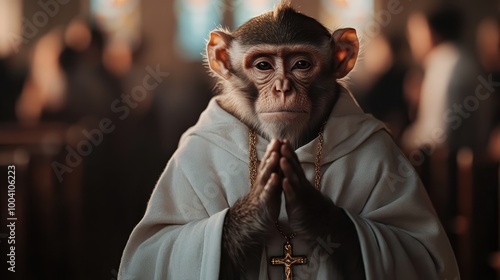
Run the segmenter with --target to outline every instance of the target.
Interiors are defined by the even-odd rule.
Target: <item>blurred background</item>
[[[253,16],[271,9],[277,1],[207,0],[0,0],[0,186],[0,241],[1,279],[116,279],[121,254],[131,231],[141,218],[154,185],[177,145],[180,135],[194,123],[212,96],[213,81],[204,67],[202,54],[209,31],[220,25],[233,29]],[[362,42],[362,52],[355,69],[345,81],[363,109],[386,123],[395,141],[406,154],[422,178],[455,251],[463,279],[500,279],[499,230],[500,94],[500,6],[499,0],[451,1],[409,0],[293,0],[294,7],[318,19],[328,28],[355,27]],[[8,252],[7,205],[7,167],[15,165],[16,209],[16,273],[7,272],[6,256]],[[404,180],[406,170],[402,170],[393,179]]]

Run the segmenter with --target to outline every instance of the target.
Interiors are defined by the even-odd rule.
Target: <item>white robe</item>
[[[417,174],[393,142],[381,123],[369,115],[363,113],[347,91],[343,91],[329,118],[324,133],[321,184],[321,191],[330,197],[336,205],[343,208],[354,224],[358,235],[367,279],[427,279],[445,279],[452,280],[460,278],[451,247]],[[200,117],[198,123],[187,131],[180,140],[179,146],[160,178],[151,197],[144,217],[133,231],[124,251],[119,272],[119,279],[218,279],[221,251],[221,240],[223,224],[228,208],[249,191],[248,148],[248,128],[236,118],[222,109],[214,98]],[[295,255],[308,255],[308,264],[294,267],[294,279],[343,279],[331,257],[338,245],[329,240],[318,240],[317,246],[309,249],[298,235],[293,241]],[[263,247],[260,270],[248,271],[245,279],[283,279],[283,267],[269,265],[270,257],[283,255],[283,241],[277,230]],[[308,179],[313,183],[317,138],[296,150]],[[264,154],[268,141],[259,136],[257,146],[259,158]],[[286,223],[286,212],[282,204],[280,222]]]

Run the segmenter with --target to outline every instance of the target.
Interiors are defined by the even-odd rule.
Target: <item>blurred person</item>
[[[41,120],[43,112],[55,112],[62,109],[64,101],[64,78],[59,65],[59,55],[63,47],[62,38],[61,40],[62,33],[61,29],[55,28],[39,39],[34,48],[31,56],[30,67],[30,72],[26,81],[24,84],[21,95],[16,105],[16,115],[21,124],[26,125],[35,125]]]
[[[471,146],[475,145],[471,131],[473,120],[464,110],[462,105],[464,97],[471,93],[470,89],[471,73],[474,68],[467,53],[460,47],[463,20],[461,11],[453,7],[443,6],[425,15],[421,13],[412,14],[408,21],[408,39],[414,60],[421,63],[424,72],[418,104],[415,121],[404,133],[402,141],[403,147],[409,152],[426,146],[432,150],[437,147],[450,147]]]
[[[85,22],[79,19],[74,19],[65,29],[57,28],[53,29],[36,43],[32,56],[30,74],[24,86],[22,94],[18,102],[16,111],[21,123],[33,125],[41,121],[61,121],[69,123],[75,123],[87,117],[103,118],[111,113],[110,105],[122,92],[122,82],[119,76],[125,74],[131,62],[124,60],[125,64],[116,66],[116,56],[110,51],[105,57],[105,39],[100,30],[91,27]]]
[[[116,75],[106,66],[105,61],[106,40],[104,34],[97,28],[79,19],[76,19],[67,26],[64,36],[65,46],[61,53],[59,60],[60,64],[65,76],[66,84],[65,93],[66,91],[66,107],[63,114],[67,120],[75,122],[87,116],[93,116],[97,118],[108,116],[112,113],[111,108],[112,102],[122,94],[123,90],[121,77]]]

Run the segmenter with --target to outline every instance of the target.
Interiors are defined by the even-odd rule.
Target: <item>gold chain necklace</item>
[[[307,258],[304,256],[293,256],[293,250],[291,240],[296,236],[296,232],[289,235],[285,234],[279,225],[278,221],[275,222],[276,226],[279,232],[285,241],[284,248],[284,257],[271,257],[271,265],[283,265],[286,280],[292,280],[293,275],[292,272],[292,265],[307,264]],[[253,129],[249,129],[249,169],[250,185],[252,189],[257,176],[258,157],[256,146],[258,137],[256,133]],[[321,127],[318,136],[318,140],[315,164],[315,171],[314,184],[316,189],[320,191],[321,171],[321,163],[323,143],[323,132],[326,122]]]

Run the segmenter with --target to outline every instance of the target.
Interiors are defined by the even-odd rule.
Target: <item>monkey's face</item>
[[[311,97],[313,84],[318,78],[325,60],[325,50],[309,45],[278,46],[272,45],[261,45],[248,48],[242,59],[243,71],[258,92],[254,105],[254,111],[260,124],[260,129],[271,138],[287,138],[291,140],[301,134],[307,128],[313,114],[318,114],[318,109],[313,112],[313,108],[318,108]]]
[[[346,76],[354,66],[357,56],[359,45],[355,30],[351,28],[340,29],[331,34],[327,29],[314,19],[297,12],[287,5],[278,5],[276,10],[251,19],[232,33],[220,30],[212,31],[207,46],[207,62],[213,74],[219,78],[219,85],[222,91],[217,100],[222,107],[242,121],[260,132],[262,136],[269,138],[287,139],[297,147],[312,138],[326,118],[335,101],[338,84],[335,80]]]

